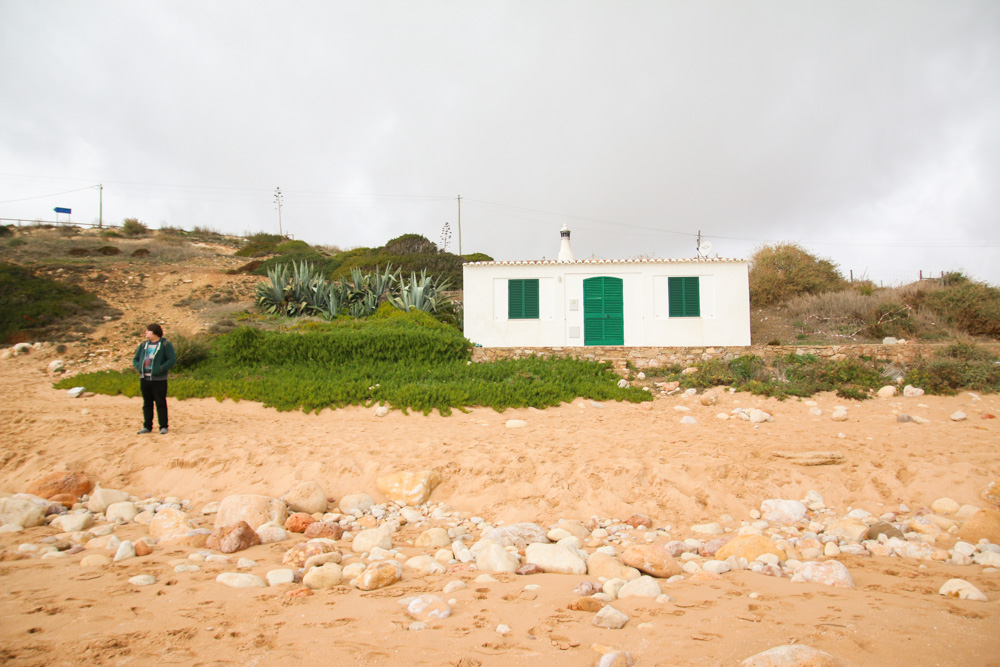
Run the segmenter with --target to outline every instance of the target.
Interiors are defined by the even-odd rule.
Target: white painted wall
[[[487,347],[542,347],[583,346],[583,280],[590,277],[610,276],[622,279],[624,302],[624,346],[742,346],[750,344],[750,318],[747,262],[740,260],[678,260],[672,261],[599,262],[592,261],[515,263],[489,262],[467,264],[463,267],[464,283],[464,334],[474,343]],[[667,291],[668,277],[699,276],[701,316],[696,318],[670,318]],[[507,320],[507,279],[539,279],[539,320]]]

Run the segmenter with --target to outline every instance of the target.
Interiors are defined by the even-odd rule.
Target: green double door
[[[624,345],[623,292],[623,279],[612,277],[596,277],[583,280],[584,302],[584,345]]]

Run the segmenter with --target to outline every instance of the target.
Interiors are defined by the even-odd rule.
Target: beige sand
[[[671,526],[672,539],[690,537],[689,526],[731,515],[733,530],[766,498],[800,498],[813,489],[841,514],[858,507],[878,515],[905,503],[913,510],[943,496],[985,507],[980,491],[1000,474],[1000,420],[979,418],[984,413],[1000,414],[998,396],[873,400],[858,404],[825,394],[815,398],[825,415],[812,418],[804,402],[763,400],[744,394],[725,394],[714,408],[677,397],[658,399],[651,410],[610,402],[599,408],[584,400],[542,411],[477,409],[447,417],[392,412],[382,419],[361,408],[307,414],[281,413],[248,402],[171,401],[171,435],[139,437],[140,400],[92,395],[73,400],[51,387],[44,365],[53,357],[29,356],[0,361],[0,491],[17,492],[53,469],[82,470],[102,484],[141,496],[180,496],[200,505],[236,493],[282,494],[298,480],[317,480],[334,499],[356,491],[377,494],[375,478],[396,470],[438,469],[443,479],[430,501],[494,522],[627,517],[636,511],[651,516],[656,527]],[[408,570],[402,583],[367,594],[346,586],[299,599],[286,596],[288,587],[236,590],[214,582],[215,575],[236,566],[207,565],[200,573],[175,574],[167,561],[187,556],[189,549],[157,547],[151,555],[98,569],[81,569],[78,555],[65,559],[0,562],[0,661],[18,665],[134,664],[241,665],[343,664],[580,665],[597,661],[593,643],[629,650],[641,665],[730,665],[772,646],[796,642],[818,647],[853,665],[1000,664],[1000,572],[896,558],[842,557],[857,585],[853,590],[801,584],[744,571],[727,573],[718,581],[685,581],[663,586],[676,603],[631,598],[614,604],[632,618],[622,631],[591,626],[593,614],[567,610],[574,586],[588,578],[568,575],[497,576],[499,583],[477,585],[470,570],[420,578]],[[440,589],[454,578],[466,580],[450,618],[413,633],[398,599]],[[837,449],[847,460],[841,465],[802,467],[773,453]],[[987,603],[945,599],[936,590],[951,577],[965,578],[988,595]],[[258,576],[276,567],[294,539],[235,554],[256,560]],[[764,407],[776,421],[760,425],[715,417],[736,407]],[[56,532],[39,526],[18,534],[0,535],[0,548],[9,549]],[[396,542],[408,555],[423,552],[407,544],[419,531],[404,527]],[[897,424],[893,410],[928,418],[929,424]],[[838,424],[828,417],[834,405],[849,405],[850,420]],[[154,586],[135,588],[126,580],[136,574],[155,574]],[[124,538],[146,535],[142,526],[127,525],[117,531]],[[512,417],[528,421],[527,429],[504,428]],[[947,416],[961,408],[970,418],[952,423]],[[682,414],[695,415],[698,425],[679,424]],[[495,631],[499,623],[513,629],[505,638]]]

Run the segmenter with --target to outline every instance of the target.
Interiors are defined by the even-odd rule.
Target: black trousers
[[[148,380],[141,377],[140,385],[143,401],[143,427],[152,430],[153,413],[155,404],[159,428],[168,428],[168,414],[166,401],[168,384],[167,380]]]

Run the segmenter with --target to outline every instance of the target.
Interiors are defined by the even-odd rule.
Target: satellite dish
[[[709,241],[702,241],[698,248],[698,253],[699,257],[707,257],[710,252],[712,248],[712,243]]]

